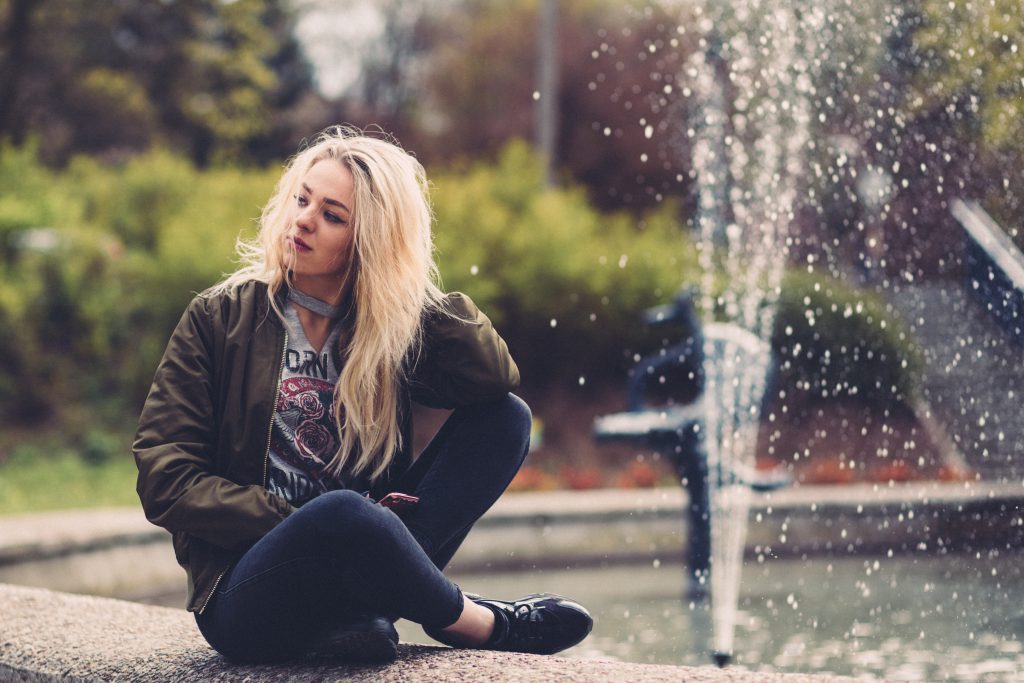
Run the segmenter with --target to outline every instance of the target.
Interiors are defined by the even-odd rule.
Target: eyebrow
[[[339,207],[351,214],[351,210],[343,203],[337,200],[327,197],[323,198],[323,203]],[[310,187],[306,184],[302,182],[302,188],[309,194],[314,194]]]

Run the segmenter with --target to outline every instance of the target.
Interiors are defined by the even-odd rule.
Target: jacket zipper
[[[285,331],[277,377],[277,382],[275,392],[267,434],[267,443],[265,448],[262,485],[266,487],[268,474],[269,454],[272,436],[272,429],[274,421],[274,416],[276,412],[276,406],[279,400],[281,388],[281,378],[283,371],[286,358],[288,337],[286,329]],[[219,584],[230,568],[230,564],[217,578],[210,593],[199,610],[199,614],[202,614],[218,588]]]
[[[270,421],[268,426],[266,447],[264,457],[264,462],[262,484],[265,488],[267,484],[268,476],[269,452],[271,444],[272,430],[276,408],[280,395],[282,383],[281,379],[286,359],[288,340],[287,328],[284,332],[284,338],[279,366],[277,376],[277,383],[272,408]]]

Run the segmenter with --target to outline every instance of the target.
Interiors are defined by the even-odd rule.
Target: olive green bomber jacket
[[[188,576],[187,610],[202,612],[223,576],[244,552],[295,510],[287,501],[265,489],[271,425],[286,344],[286,329],[270,308],[265,284],[252,281],[219,295],[199,294],[188,306],[169,341],[142,412],[132,451],[139,469],[137,488],[147,520],[172,532],[175,557]],[[375,483],[371,495],[379,499],[411,462],[411,399],[431,407],[450,408],[498,398],[518,386],[518,370],[499,334],[468,297],[454,292],[445,298],[445,308],[455,315],[435,314],[425,320],[423,346],[403,387],[399,409],[404,444],[386,474]]]

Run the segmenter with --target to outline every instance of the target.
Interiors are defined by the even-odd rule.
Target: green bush
[[[0,150],[0,180],[4,181],[0,204],[0,371],[0,422],[36,422],[81,405],[113,414],[138,411],[167,339],[189,299],[232,269],[233,245],[240,232],[252,229],[277,175],[276,171],[216,169],[201,173],[174,155],[159,150],[115,166],[77,157],[62,173],[49,173],[36,162],[31,148]]]
[[[51,173],[36,161],[36,149],[32,144],[16,148],[0,140],[0,266],[11,264],[25,230],[51,226],[58,216],[60,204],[54,192],[54,179]]]
[[[651,336],[638,322],[642,309],[671,299],[682,282],[697,277],[696,250],[680,226],[674,207],[668,206],[640,221],[623,214],[602,214],[590,205],[580,187],[542,189],[542,165],[524,142],[510,144],[495,165],[477,165],[467,170],[433,175],[433,201],[437,222],[436,240],[445,288],[465,291],[487,312],[509,344],[529,386],[542,389],[560,382],[623,380],[633,352]]]
[[[233,246],[239,233],[250,233],[280,169],[212,169],[200,172],[169,153],[157,151],[115,166],[78,158],[62,173],[50,173],[35,162],[32,149],[0,149],[0,220],[4,249],[0,265],[0,421],[29,423],[70,414],[107,415],[110,427],[120,428],[123,416],[137,414],[168,336],[190,298],[232,269]],[[523,142],[509,145],[497,163],[431,174],[439,260],[446,289],[468,292],[494,320],[520,365],[527,388],[535,391],[597,383],[622,382],[636,354],[676,340],[672,330],[647,331],[638,320],[643,308],[672,300],[680,284],[697,280],[696,250],[680,225],[675,207],[667,206],[643,219],[595,211],[578,187],[542,189],[542,165]],[[798,273],[786,279],[773,341],[782,359],[779,378],[797,396],[896,400],[911,394],[918,361],[906,333],[876,298],[823,278]],[[87,451],[98,457],[106,447],[90,437]]]
[[[101,164],[98,160],[87,157],[77,157],[71,163],[65,176],[75,197],[81,202],[83,222],[117,238],[126,248],[155,252],[167,222],[188,203],[196,188],[201,182],[200,174],[186,161],[167,152],[156,150],[115,166]]]
[[[25,444],[15,447],[8,460],[0,463],[0,515],[55,509],[83,508],[101,506],[138,506],[138,496],[135,490],[137,471],[132,458],[127,456],[128,444],[123,443],[119,453],[120,457],[106,458],[99,462],[89,462],[73,451],[59,448],[46,448],[38,444]]]
[[[783,281],[772,340],[778,363],[776,381],[778,389],[786,391],[791,405],[820,402],[824,400],[853,400],[881,408],[906,401],[914,396],[922,366],[921,356],[908,329],[877,294],[853,288],[835,279],[802,271],[790,271]]]

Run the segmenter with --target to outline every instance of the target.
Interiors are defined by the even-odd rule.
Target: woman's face
[[[296,284],[312,279],[332,281],[322,284],[340,284],[348,268],[353,237],[352,227],[354,184],[351,172],[337,160],[325,159],[315,163],[302,178],[298,191],[293,198],[289,229],[286,234],[287,247],[293,256],[292,271]]]

